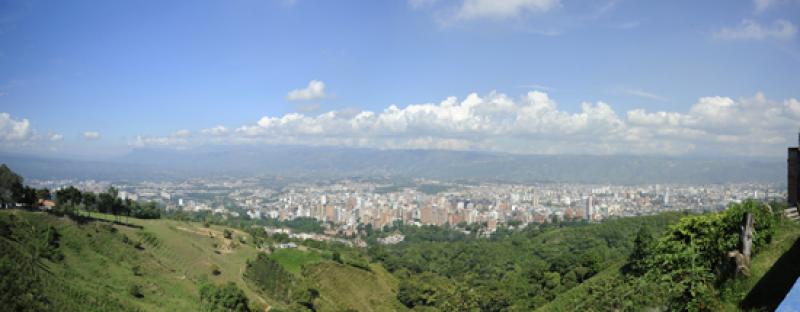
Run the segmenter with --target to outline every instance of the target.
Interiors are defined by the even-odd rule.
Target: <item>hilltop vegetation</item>
[[[758,289],[755,284],[768,283],[775,278],[766,276],[771,267],[783,256],[795,257],[790,262],[796,263],[797,255],[788,254],[793,250],[800,235],[800,226],[794,222],[781,219],[774,211],[781,211],[781,205],[773,203],[772,207],[752,201],[732,205],[725,212],[685,217],[662,233],[645,231],[637,233],[635,250],[626,261],[621,262],[577,288],[561,296],[545,307],[543,311],[573,311],[577,309],[587,311],[635,311],[646,309],[705,311],[736,310],[740,309],[773,310],[788,290],[787,285],[765,289]],[[729,252],[737,249],[742,217],[747,212],[754,214],[756,232],[753,240],[755,255],[746,273],[738,272],[735,263],[729,256]],[[798,269],[784,269],[785,275],[780,280],[789,281],[788,287],[798,275]]]
[[[399,300],[409,308],[433,308],[438,310],[521,311],[535,309],[554,299],[559,294],[579,284],[605,269],[610,264],[623,260],[633,247],[633,238],[638,230],[643,227],[651,228],[655,231],[661,231],[669,224],[677,221],[680,215],[674,213],[648,217],[628,218],[592,225],[578,223],[565,226],[551,225],[531,226],[519,231],[501,230],[490,239],[464,238],[450,242],[418,241],[391,247],[374,246],[369,251],[371,256],[400,278]]]
[[[393,246],[377,246],[365,251],[336,244],[302,241],[299,249],[260,250],[256,242],[268,247],[273,241],[263,233],[256,236],[239,229],[186,221],[131,219],[129,224],[113,223],[114,216],[95,214],[98,219],[81,221],[44,213],[15,210],[0,211],[0,232],[1,236],[0,281],[4,306],[25,310],[89,311],[262,310],[269,307],[275,311],[397,311],[406,309],[436,311],[514,311],[541,308],[558,311],[587,310],[638,310],[643,308],[715,310],[739,306],[769,268],[800,235],[800,226],[772,219],[771,228],[760,226],[751,278],[735,278],[725,269],[714,269],[721,251],[731,248],[731,228],[725,224],[743,211],[756,211],[764,206],[748,203],[718,214],[694,215],[669,214],[614,220],[599,224],[530,227],[523,230],[504,230],[490,239],[463,237],[450,241],[414,241]],[[695,267],[685,267],[687,260],[695,259]]]

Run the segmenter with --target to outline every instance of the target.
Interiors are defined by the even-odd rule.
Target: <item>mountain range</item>
[[[49,156],[0,153],[0,162],[6,163],[26,178],[43,179],[85,179],[137,181],[222,176],[247,176],[276,175],[303,178],[380,177],[425,178],[447,180],[516,182],[523,183],[547,182],[633,184],[648,183],[730,183],[753,182],[785,185],[786,160],[782,159],[738,157],[709,157],[634,155],[525,155],[464,151],[424,150],[385,150],[353,148],[276,145],[272,146],[209,146],[183,150],[150,148],[133,150],[126,155],[100,160],[79,160]]]

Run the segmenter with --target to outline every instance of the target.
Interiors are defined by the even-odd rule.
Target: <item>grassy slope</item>
[[[725,286],[729,289],[725,296],[725,304],[726,310],[738,310],[738,305],[754,288],[780,258],[792,248],[800,237],[800,224],[792,222],[785,222],[780,224],[778,231],[769,246],[754,256],[751,266],[751,277],[740,279]],[[571,311],[572,302],[577,302],[586,296],[587,289],[592,285],[599,285],[612,278],[620,276],[620,269],[624,263],[618,263],[599,273],[580,285],[560,295],[553,301],[536,311]]]
[[[142,220],[130,219],[130,223],[142,226],[142,229],[113,224],[114,231],[110,231],[111,225],[106,222],[90,222],[80,225],[66,218],[59,218],[41,213],[15,211],[2,213],[14,213],[32,222],[54,225],[61,235],[61,249],[65,256],[64,261],[49,264],[52,275],[49,295],[65,305],[82,305],[82,310],[105,310],[112,311],[121,309],[153,311],[180,311],[199,310],[198,282],[205,280],[220,283],[231,281],[237,283],[257,306],[264,307],[269,303],[267,299],[260,297],[243,282],[241,273],[247,260],[255,257],[257,250],[249,245],[230,246],[231,240],[222,239],[222,227],[203,228],[200,224],[167,220]],[[127,291],[132,284],[142,285],[144,297],[138,299],[131,296]],[[146,236],[155,237],[146,242],[142,251],[123,241],[123,235],[134,241],[145,241]],[[220,268],[221,274],[217,276],[211,274],[212,263]],[[138,264],[143,274],[139,276],[134,275],[132,268]]]
[[[751,274],[749,278],[736,280],[728,285],[729,291],[726,297],[726,309],[733,310],[742,303],[748,310],[752,309],[761,310],[773,310],[787,292],[800,272],[797,264],[800,259],[798,255],[798,240],[800,240],[800,223],[786,221],[780,225],[779,229],[768,248],[758,253],[753,259],[751,266]]]
[[[320,303],[319,311],[341,311],[350,309],[358,311],[401,311],[406,309],[396,298],[398,283],[395,278],[380,265],[370,265],[370,271],[327,261],[310,266],[306,272],[309,278],[314,281],[320,292]]]
[[[303,266],[308,265],[322,261],[322,258],[318,251],[303,251],[296,249],[279,249],[272,253],[271,257],[280,264],[289,272],[296,275],[300,275]]]
[[[153,311],[199,311],[198,283],[205,280],[216,283],[235,282],[260,310],[272,305],[279,306],[283,305],[259,294],[241,277],[247,260],[254,259],[258,251],[251,245],[238,243],[237,237],[246,233],[234,230],[234,240],[223,239],[223,227],[213,226],[206,228],[199,223],[164,220],[143,220],[137,219],[121,220],[143,228],[138,228],[98,221],[79,225],[73,221],[45,214],[20,211],[0,211],[0,213],[13,213],[30,221],[55,226],[61,235],[61,249],[65,256],[63,262],[49,264],[53,274],[48,295],[54,298],[56,304],[73,306],[82,311],[102,310],[107,311],[134,310]],[[312,249],[277,250],[273,255],[287,270],[300,276],[304,265],[309,278],[320,292],[320,311],[341,311],[349,308],[361,311],[393,311],[406,309],[396,299],[398,281],[381,266],[373,264],[370,271],[325,260],[319,251]],[[144,298],[134,298],[127,291],[132,284],[142,285]],[[112,220],[114,216],[93,214],[94,218]],[[143,275],[137,277],[132,270],[138,264]],[[222,274],[212,275],[212,265],[218,266]],[[142,251],[133,246],[136,240],[144,243]],[[123,236],[127,236],[132,243],[123,243]]]

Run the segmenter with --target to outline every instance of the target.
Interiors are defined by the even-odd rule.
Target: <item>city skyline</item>
[[[431,149],[487,151],[529,154],[601,154],[782,156],[783,147],[795,144],[800,114],[795,74],[800,67],[797,27],[800,5],[795,1],[683,2],[648,4],[620,1],[595,2],[556,0],[492,1],[470,0],[457,1],[325,2],[280,0],[231,4],[195,3],[109,3],[88,1],[53,3],[3,1],[0,9],[0,151],[67,155],[83,158],[118,156],[143,147],[186,149],[209,145],[266,144],[325,145],[387,149]]]

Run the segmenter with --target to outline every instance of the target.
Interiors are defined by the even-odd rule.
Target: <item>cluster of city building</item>
[[[698,185],[671,184],[635,185],[598,185],[559,183],[529,184],[484,183],[464,184],[427,180],[419,180],[399,186],[390,181],[374,182],[353,180],[295,183],[277,187],[267,186],[258,178],[215,178],[172,182],[114,183],[121,197],[136,200],[149,200],[163,203],[167,209],[181,209],[187,211],[208,211],[225,215],[286,220],[302,217],[314,218],[329,224],[340,234],[351,235],[356,232],[359,225],[371,225],[375,230],[399,221],[407,225],[482,224],[490,233],[503,224],[524,224],[571,220],[598,221],[609,218],[643,215],[675,210],[711,211],[724,209],[729,203],[751,198],[762,200],[786,200],[786,188],[763,184],[720,184]],[[36,186],[54,189],[68,185],[95,192],[106,190],[112,183],[93,181],[32,181]]]

